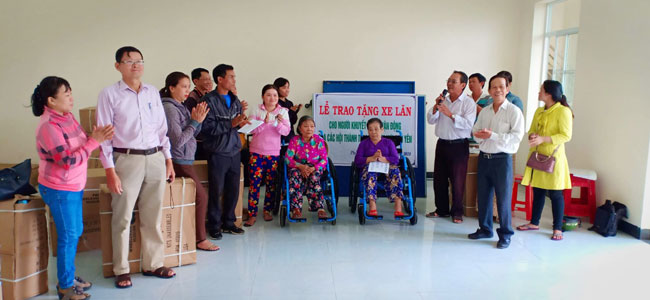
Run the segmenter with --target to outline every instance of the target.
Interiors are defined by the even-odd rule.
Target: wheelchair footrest
[[[395,220],[410,220],[411,217],[408,215],[404,215],[406,216],[395,217]]]
[[[292,221],[302,223],[302,222],[306,222],[308,220],[305,218],[295,218],[291,219]]]
[[[378,215],[376,216],[367,216],[367,219],[372,220],[383,220],[383,216],[382,215]]]
[[[321,222],[329,222],[330,220],[330,218],[326,217],[324,218],[319,218],[318,221]]]

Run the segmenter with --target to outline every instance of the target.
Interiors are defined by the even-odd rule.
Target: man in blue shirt
[[[519,108],[522,112],[523,113],[524,112],[523,108],[523,104],[522,100],[511,92],[508,92],[507,96],[506,94],[506,99],[513,104]],[[503,70],[495,75],[507,77],[508,81],[508,87],[509,91],[511,89],[512,81],[512,75],[510,72]],[[493,98],[489,97],[485,103],[485,106],[489,105],[493,103]]]

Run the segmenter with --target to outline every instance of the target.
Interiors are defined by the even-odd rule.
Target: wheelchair
[[[404,198],[402,200],[405,216],[399,217],[395,217],[396,220],[409,220],[411,225],[417,224],[417,210],[414,206],[416,202],[416,189],[415,172],[409,159],[402,155],[402,144],[403,136],[402,132],[398,130],[398,136],[382,136],[393,141],[400,156],[399,163],[399,168],[402,181]],[[367,220],[382,220],[383,216],[379,215],[375,217],[367,215],[366,209],[367,201],[365,188],[361,180],[361,175],[362,169],[358,168],[353,161],[351,167],[350,181],[349,206],[352,213],[358,212],[359,224],[364,225]],[[378,175],[377,186],[377,197],[386,197],[384,190],[384,182],[385,174]],[[363,130],[360,133],[360,141],[370,138],[363,135]]]
[[[276,188],[276,196],[273,207],[273,212],[276,216],[279,212],[280,226],[285,228],[287,220],[291,223],[301,223],[306,222],[306,218],[291,218],[290,213],[290,198],[289,191],[288,168],[282,155],[278,165],[278,175],[275,180]],[[319,218],[318,223],[331,222],[332,225],[336,225],[338,199],[339,189],[337,182],[336,168],[329,156],[326,168],[321,176],[321,186],[323,190],[323,195],[327,210],[330,214],[330,218]],[[320,136],[323,137],[323,132],[320,130]]]

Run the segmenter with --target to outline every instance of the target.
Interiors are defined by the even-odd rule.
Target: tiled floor
[[[565,241],[555,242],[550,240],[550,201],[546,207],[541,230],[536,232],[517,232],[507,250],[495,249],[496,238],[478,241],[468,240],[466,236],[477,228],[476,218],[466,218],[463,224],[454,224],[448,219],[426,219],[422,214],[433,209],[433,192],[429,181],[429,198],[416,204],[420,214],[419,223],[414,226],[388,218],[382,221],[367,221],[366,225],[360,226],[356,215],[352,215],[347,207],[347,198],[340,200],[340,215],[336,226],[314,223],[315,215],[307,214],[308,222],[280,228],[277,218],[272,222],[259,222],[242,236],[225,235],[218,245],[223,249],[215,253],[198,252],[197,264],[174,269],[179,275],[170,281],[133,275],[133,288],[122,290],[114,288],[112,278],[101,277],[101,252],[97,251],[77,254],[77,273],[95,284],[91,291],[93,299],[375,299],[649,299],[647,274],[650,269],[650,246],[623,233],[611,238],[604,238],[587,230],[587,226],[565,234]],[[49,276],[50,292],[35,299],[54,299],[56,279],[55,260],[50,260]],[[384,200],[379,206],[380,213],[391,216],[391,206]],[[523,215],[516,212],[513,225],[524,224]]]

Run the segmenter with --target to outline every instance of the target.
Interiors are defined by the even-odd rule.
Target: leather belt
[[[152,148],[143,150],[137,149],[117,148],[113,148],[114,153],[115,152],[128,154],[143,155],[151,155],[156,153],[162,150],[162,146],[160,146]]]
[[[499,153],[492,153],[494,154],[488,153],[480,152],[480,155],[482,158],[491,159],[506,158],[511,156],[511,154],[501,152]]]
[[[467,138],[464,138],[460,139],[449,140],[443,139],[439,139],[440,142],[448,144],[455,144],[468,142],[468,140]]]

